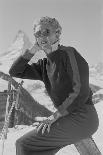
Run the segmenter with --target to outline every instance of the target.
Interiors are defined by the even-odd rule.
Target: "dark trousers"
[[[98,128],[99,122],[96,110],[95,109],[94,105],[86,105],[82,108],[79,108],[76,112],[71,114],[64,117],[62,117],[52,124],[51,128],[50,133],[45,132],[44,135],[42,135],[41,130],[37,133],[35,129],[27,133],[20,138],[16,141],[16,155],[53,155],[61,148],[67,145],[73,144],[77,142],[94,134]]]

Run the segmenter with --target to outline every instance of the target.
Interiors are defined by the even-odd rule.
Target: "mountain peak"
[[[17,32],[17,34],[13,42],[9,48],[8,51],[10,52],[14,52],[15,50],[19,52],[23,49],[25,43],[26,45],[26,47],[29,48],[33,45],[32,44],[29,39],[27,35],[24,31],[20,30]]]
[[[24,37],[25,33],[21,30],[20,29],[17,33],[17,34],[14,40],[15,42],[16,39]]]
[[[23,46],[26,46],[26,48],[30,48],[32,45],[32,44],[29,39],[25,32],[21,30],[20,29],[17,33],[17,35],[16,35],[14,40],[13,41],[11,45],[7,50],[0,58],[0,65],[1,63],[0,68],[0,70],[6,72],[4,73],[8,73],[8,69],[15,59],[20,55],[22,51],[25,47]]]
[[[22,49],[24,44],[25,43],[28,47],[29,49],[32,45],[32,44],[29,39],[27,35],[24,31],[20,30],[18,30],[17,34],[11,46],[15,46],[17,43],[16,49],[18,45],[19,48],[19,46],[20,44]],[[18,44],[19,42],[19,45]]]

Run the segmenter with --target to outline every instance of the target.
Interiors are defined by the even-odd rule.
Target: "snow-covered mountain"
[[[13,42],[9,48],[8,47],[7,51],[0,56],[0,71],[3,71],[4,73],[8,73],[8,71],[10,67],[10,66],[15,59],[21,54],[22,50],[24,47],[24,42],[27,47],[28,48],[29,48],[33,45],[32,44],[29,40],[29,39],[25,33],[23,31],[19,30]]]

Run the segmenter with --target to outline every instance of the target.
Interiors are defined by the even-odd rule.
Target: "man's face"
[[[58,42],[57,34],[56,36],[56,31],[51,27],[47,25],[38,25],[35,30],[35,31],[34,35],[38,44],[43,48],[44,46],[44,48],[50,46],[56,42],[57,40]]]

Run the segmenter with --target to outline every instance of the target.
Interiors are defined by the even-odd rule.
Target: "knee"
[[[23,140],[24,139],[21,138],[17,139],[15,144],[16,146],[16,155],[26,155],[26,152],[24,151]]]

